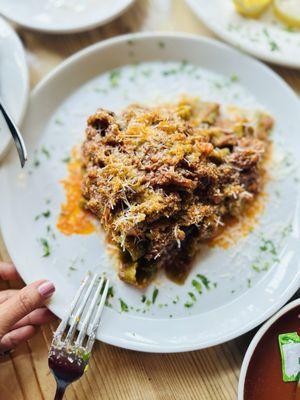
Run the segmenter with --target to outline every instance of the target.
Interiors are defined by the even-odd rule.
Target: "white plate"
[[[252,340],[249,346],[245,355],[241,369],[239,380],[238,391],[238,400],[244,400],[244,393],[245,381],[248,368],[252,357],[260,341],[272,325],[281,317],[286,314],[291,310],[297,307],[299,307],[300,303],[300,299],[296,299],[288,304],[279,311],[262,326],[255,335]]]
[[[30,29],[52,33],[69,33],[78,32],[94,28],[109,22],[117,17],[127,9],[135,0],[42,0],[44,1],[37,0],[1,0],[0,11],[4,16],[20,25]]]
[[[262,322],[278,309],[297,289],[300,281],[298,229],[299,215],[299,186],[295,161],[300,150],[298,135],[300,123],[299,102],[294,93],[277,75],[264,65],[218,42],[191,35],[177,34],[152,34],[148,33],[118,37],[97,44],[81,51],[66,61],[38,85],[32,95],[29,108],[23,128],[28,146],[30,162],[21,174],[15,153],[10,154],[0,174],[1,193],[0,216],[2,231],[10,254],[26,283],[42,277],[55,281],[57,291],[49,307],[60,317],[75,291],[81,277],[87,269],[107,272],[113,283],[115,294],[111,300],[112,307],[105,310],[102,327],[98,337],[105,342],[131,349],[153,352],[175,352],[203,348],[232,339]],[[62,161],[70,152],[71,148],[82,141],[86,118],[99,106],[117,110],[134,101],[149,102],[177,99],[183,93],[200,94],[203,98],[250,107],[265,107],[276,117],[274,178],[267,188],[269,199],[265,212],[260,216],[260,223],[250,235],[228,249],[204,247],[194,268],[183,287],[171,282],[162,274],[144,293],[151,302],[154,287],[160,289],[155,304],[147,305],[141,301],[142,293],[117,279],[114,260],[106,247],[103,235],[95,234],[88,236],[63,236],[55,227],[61,204],[64,200],[65,194],[59,181],[67,175],[66,163]],[[210,290],[203,289],[202,296],[196,292],[192,283],[198,273],[206,275],[211,282]],[[46,238],[51,248],[51,255],[45,258],[39,238]],[[188,293],[193,291],[198,300],[189,309],[183,305],[190,301]],[[120,297],[128,304],[129,312],[121,312]],[[51,217],[35,219],[36,215],[51,210]],[[260,249],[263,240],[260,235],[269,241],[267,252]],[[116,67],[120,72],[109,73]],[[259,267],[268,271],[256,272]]]
[[[253,55],[266,61],[285,66],[291,67],[300,68],[300,30],[290,30],[283,24],[275,18],[272,7],[258,19],[245,18],[236,12],[232,0],[186,0],[192,9],[198,16],[206,26],[210,28],[216,35],[235,46],[248,52]]]
[[[16,123],[16,125],[20,123],[24,114],[27,105],[29,85],[27,65],[24,50],[20,40],[14,31],[7,22],[0,17],[0,96],[9,113]],[[2,116],[0,116],[0,158],[3,156],[11,140],[11,135],[8,130]]]

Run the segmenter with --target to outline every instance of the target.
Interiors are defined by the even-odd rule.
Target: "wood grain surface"
[[[254,332],[251,332],[233,341],[205,350],[181,354],[159,355],[134,352],[99,343],[95,347],[92,357],[89,370],[81,380],[71,386],[67,392],[66,399],[96,400],[100,399],[119,400],[167,400],[171,399],[232,400],[237,398],[237,388],[239,372],[245,351]],[[15,27],[26,49],[32,87],[65,58],[86,46],[109,37],[130,32],[145,31],[181,31],[214,37],[193,14],[183,0],[138,0],[124,15],[107,25],[85,33],[68,35],[47,35]],[[55,324],[43,327],[34,338],[20,347],[10,356],[0,361],[0,400],[28,400],[53,399],[55,385],[47,365],[47,352]],[[300,71],[276,67],[275,69],[300,95]],[[0,259],[9,260],[9,256],[0,238]],[[5,283],[1,282],[0,289],[17,286],[14,282]]]

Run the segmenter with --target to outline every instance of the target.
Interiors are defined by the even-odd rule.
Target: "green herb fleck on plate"
[[[197,300],[195,294],[191,292],[188,292],[188,294],[194,302],[195,301]]]
[[[51,252],[49,243],[48,242],[45,238],[41,238],[40,241],[41,245],[42,243],[43,251],[43,257],[47,257],[49,256]]]
[[[141,298],[141,302],[144,303],[146,302],[146,295],[143,294]]]
[[[119,84],[119,82],[121,74],[119,70],[114,70],[110,72],[109,78],[111,86],[112,87],[117,87]]]
[[[110,286],[107,293],[107,298],[113,298],[114,296],[114,290],[113,286]]]
[[[63,125],[63,121],[58,117],[57,117],[54,122],[55,122],[55,124],[59,125]]]
[[[39,168],[40,162],[36,157],[33,162],[33,166],[37,168],[38,166]]]
[[[192,279],[192,284],[199,294],[202,294],[202,287],[201,283],[194,279],[193,281]]]
[[[204,285],[207,290],[210,290],[210,282],[209,280],[205,275],[201,274],[197,274],[197,276],[201,281],[203,285]]]
[[[61,161],[65,163],[69,163],[71,161],[71,157],[69,156],[64,158],[61,160]]]
[[[44,146],[42,146],[41,151],[45,156],[48,160],[50,157],[50,153],[48,149]]]
[[[48,218],[49,218],[51,214],[50,210],[46,210],[48,211],[43,212],[35,217],[35,221],[39,220],[41,217]]]
[[[128,306],[120,297],[119,300],[121,308],[121,311],[124,312],[128,312],[129,310]]]
[[[152,304],[154,304],[157,298],[159,290],[155,287],[152,295]]]

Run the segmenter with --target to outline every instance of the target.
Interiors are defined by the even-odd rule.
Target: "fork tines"
[[[89,353],[91,350],[96,337],[97,330],[99,326],[109,287],[109,280],[103,276],[100,278],[98,274],[93,275],[88,273],[83,280],[75,296],[65,317],[59,325],[53,337],[53,341],[57,345],[59,344],[65,347],[74,346],[79,348],[82,347],[86,337],[85,351]],[[75,340],[75,335],[79,325],[79,332],[77,337]]]

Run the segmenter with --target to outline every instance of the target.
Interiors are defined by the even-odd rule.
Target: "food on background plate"
[[[291,27],[296,27],[300,28],[300,0],[275,0],[274,3],[274,10],[275,14],[281,21],[282,22]]]
[[[260,17],[269,7],[272,3],[275,16],[283,23],[289,27],[294,28],[300,27],[300,0],[233,0],[234,5],[236,9],[239,13],[245,17],[256,18]]]
[[[229,217],[239,217],[260,192],[263,186],[265,172],[264,163],[270,143],[268,137],[273,124],[273,119],[263,112],[248,112],[237,108],[225,109],[216,103],[204,102],[194,98],[184,98],[179,102],[148,107],[137,104],[131,105],[118,115],[108,110],[100,109],[89,118],[82,150],[83,177],[82,194],[84,198],[84,207],[99,219],[109,239],[119,248],[119,277],[128,283],[140,287],[146,286],[155,276],[158,270],[163,269],[174,279],[181,280],[186,276],[190,268],[190,262],[202,242],[216,236]]]
[[[258,17],[268,8],[272,1],[273,0],[233,0],[233,2],[238,12],[243,15],[247,17],[257,18]]]

